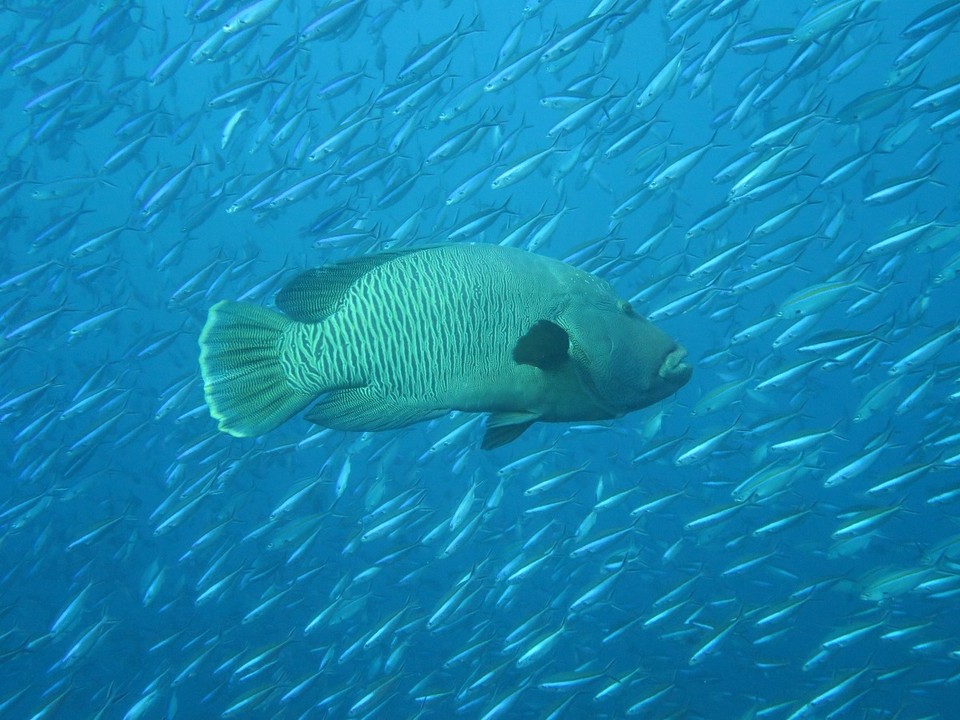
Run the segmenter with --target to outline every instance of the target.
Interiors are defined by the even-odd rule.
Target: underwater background
[[[4,473],[0,513],[0,717],[197,718],[233,717],[952,718],[960,701],[960,472],[960,282],[960,79],[956,67],[960,2],[689,0],[422,1],[373,0],[151,3],[7,1],[0,19],[3,165],[0,177],[0,438]],[[297,418],[259,439],[238,439],[218,432],[204,402],[196,342],[210,305],[225,298],[266,304],[297,271],[366,253],[449,242],[502,243],[539,252],[596,273],[690,351],[692,382],[658,405],[605,424],[537,424],[511,445],[482,452],[483,419],[458,413],[402,430],[360,434],[326,430]]]

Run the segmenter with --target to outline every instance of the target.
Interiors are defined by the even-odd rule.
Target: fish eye
[[[631,304],[627,301],[622,300],[619,302],[619,306],[622,312],[629,316],[636,316],[637,314],[635,310]]]

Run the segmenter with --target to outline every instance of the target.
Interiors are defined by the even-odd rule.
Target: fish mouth
[[[658,371],[659,377],[674,386],[679,388],[684,385],[690,380],[692,373],[692,369],[691,365],[684,361],[687,355],[687,351],[678,345],[665,357]]]

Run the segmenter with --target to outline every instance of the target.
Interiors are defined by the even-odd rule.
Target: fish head
[[[614,417],[648,406],[674,394],[690,380],[692,368],[685,360],[686,350],[650,321],[636,313],[627,301],[616,298],[610,303],[588,303],[570,309],[565,325],[570,335],[570,353],[583,385],[600,407],[607,408]]]

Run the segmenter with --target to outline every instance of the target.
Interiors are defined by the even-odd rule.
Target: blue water
[[[853,2],[811,40],[776,41],[810,25],[825,3],[687,3],[613,1],[589,42],[560,60],[541,62],[500,91],[481,90],[495,70],[570,33],[596,6],[579,0],[538,3],[353,1],[321,37],[297,39],[329,6],[284,1],[209,57],[192,54],[246,5],[221,1],[171,6],[73,2],[9,2],[0,21],[3,113],[0,406],[4,491],[0,506],[0,716],[9,718],[418,717],[951,718],[960,699],[958,472],[957,238],[960,92],[947,92],[935,108],[921,102],[938,87],[954,87],[957,34],[949,3]],[[364,253],[454,241],[500,242],[525,222],[538,229],[562,212],[553,234],[518,238],[517,244],[599,273],[689,350],[694,379],[664,403],[603,424],[535,425],[513,444],[484,453],[482,421],[437,444],[471,417],[457,414],[396,431],[362,434],[323,430],[298,417],[261,438],[240,440],[218,432],[204,404],[196,343],[209,306],[224,298],[265,303],[296,271]],[[783,181],[754,199],[728,201],[730,190],[751,168],[783,151],[760,172]],[[513,186],[491,190],[492,179],[527,155],[552,147],[542,166]],[[421,75],[398,82],[404,64],[459,26],[459,35]],[[709,146],[683,177],[651,190],[650,180],[684,153]],[[725,178],[714,178],[766,133],[801,120]],[[606,95],[587,121],[553,139],[549,129],[585,103]],[[641,109],[636,100],[662,68],[679,57],[676,77]],[[472,141],[442,162],[424,162],[446,137],[475,129]],[[447,239],[474,214],[503,209],[482,233]],[[313,163],[306,157],[341,128],[360,120],[356,133]],[[269,199],[322,172],[312,192],[271,209]],[[705,56],[718,44],[715,67],[702,92],[692,92]],[[623,153],[605,152],[641,122],[651,127]],[[452,191],[485,169],[475,193],[448,205]],[[730,214],[692,238],[689,229],[729,203]],[[835,167],[866,154],[846,179],[823,184]],[[260,80],[236,102],[209,103],[227,90]],[[539,495],[523,491],[568,470],[572,476]],[[226,211],[275,171],[273,182],[234,212]],[[319,94],[344,73],[358,73],[332,98]],[[440,115],[465,95],[476,101],[451,120]],[[920,228],[903,242],[870,248],[908,226]],[[948,21],[909,28],[936,6]],[[703,262],[745,241],[742,247],[690,278]],[[774,480],[735,490],[765,468]],[[747,38],[762,33],[767,49],[748,53]],[[767,252],[795,240],[783,254],[754,267]],[[792,207],[767,235],[755,228]],[[632,212],[613,212],[635,193]],[[836,347],[809,347],[844,334]],[[129,159],[106,161],[127,146]]]

